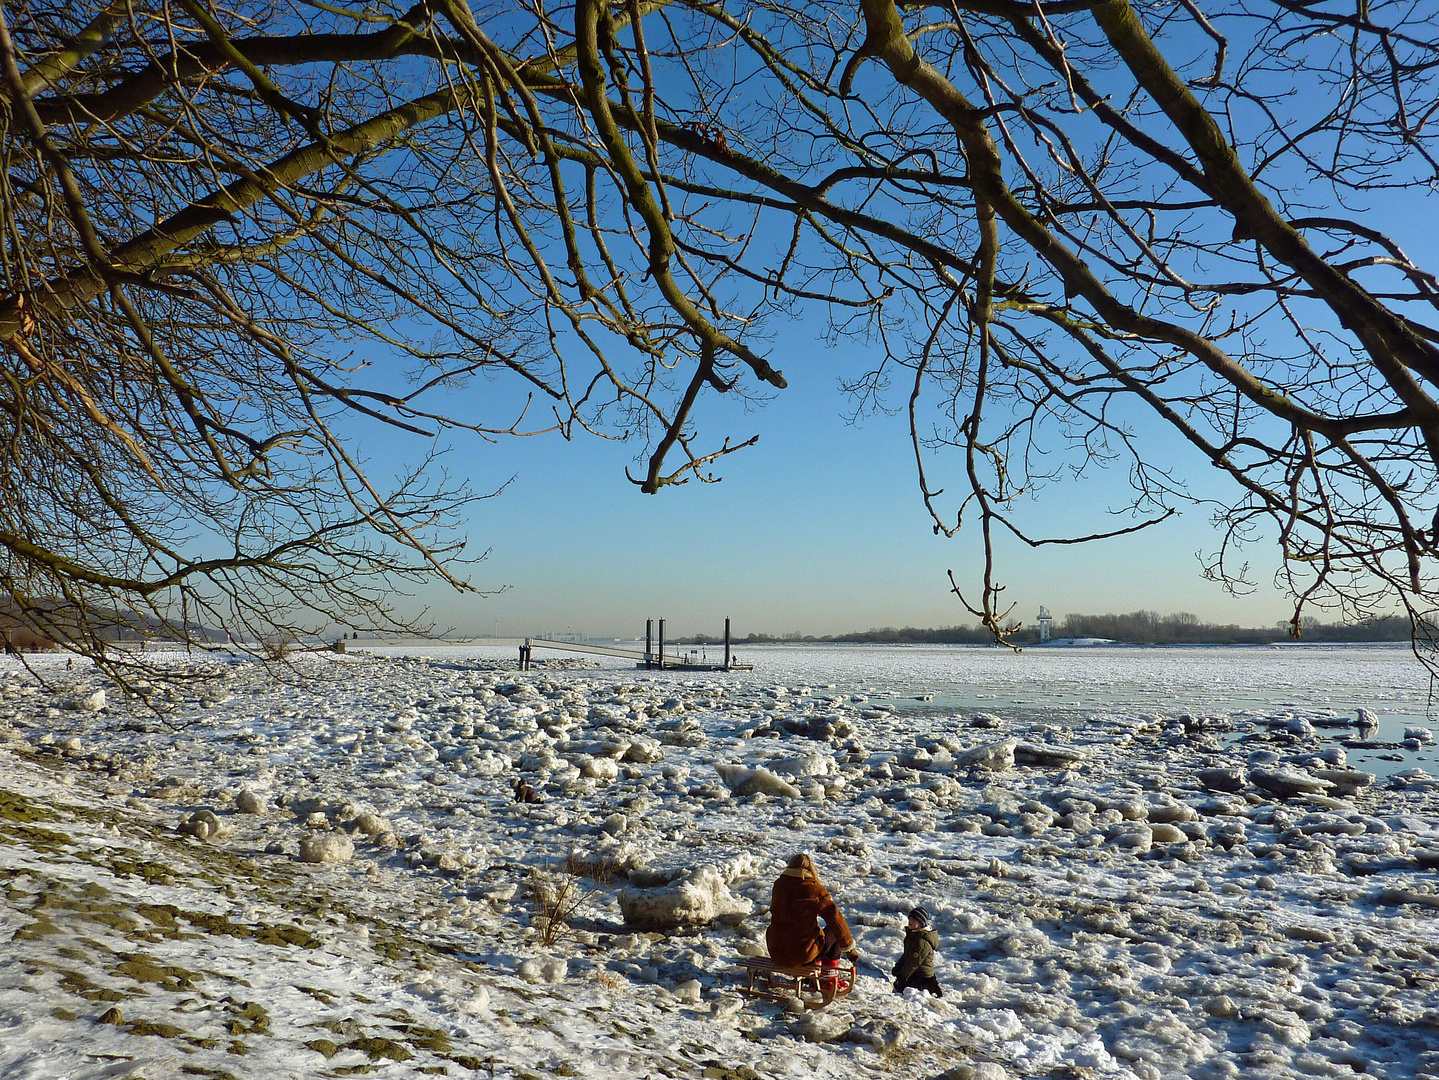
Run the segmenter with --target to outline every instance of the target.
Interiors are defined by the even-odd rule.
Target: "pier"
[[[665,619],[658,620],[658,639],[654,638],[655,619],[647,619],[645,648],[644,653],[602,645],[527,637],[519,647],[519,662],[521,670],[529,670],[533,649],[538,648],[556,651],[614,656],[635,660],[636,667],[648,670],[698,671],[716,672],[720,671],[753,670],[753,664],[734,658],[731,648],[731,621],[725,618],[724,645],[724,661],[709,661],[700,649],[692,649],[687,653],[665,654]]]

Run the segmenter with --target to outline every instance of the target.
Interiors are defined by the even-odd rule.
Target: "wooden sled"
[[[837,998],[850,994],[855,986],[856,970],[852,961],[842,957],[836,967],[822,967],[818,963],[797,967],[783,967],[764,957],[747,957],[739,960],[738,965],[746,974],[745,984],[741,989],[745,994],[781,1002],[798,999],[808,1008],[816,1009],[825,1007]]]

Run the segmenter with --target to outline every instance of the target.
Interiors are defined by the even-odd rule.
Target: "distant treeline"
[[[157,617],[129,611],[91,607],[83,611],[68,601],[57,599],[32,599],[22,608],[10,594],[0,596],[0,644],[27,651],[54,648],[57,639],[67,639],[73,643],[91,633],[102,642],[129,643],[151,640],[175,642],[225,642],[228,636],[222,632],[190,623],[169,623]]]
[[[1132,613],[1096,615],[1070,614],[1050,632],[1054,638],[1102,638],[1134,644],[1259,644],[1291,640],[1290,624],[1284,620],[1269,627],[1246,628],[1236,625],[1207,623],[1188,613],[1161,615],[1157,612],[1141,610]],[[1311,617],[1301,618],[1301,640],[1328,642],[1400,642],[1410,640],[1411,624],[1405,616],[1374,619],[1354,624],[1322,623]],[[1016,633],[1016,637],[1036,643],[1039,633],[1037,627],[1029,626]]]
[[[1256,628],[1206,623],[1190,613],[1164,614],[1143,610],[1124,614],[1069,614],[1052,625],[1051,639],[1098,638],[1129,644],[1159,645],[1176,644],[1264,644],[1292,640],[1288,621]],[[993,636],[978,625],[934,628],[888,627],[836,635],[806,635],[796,632],[774,635],[753,633],[734,641],[747,644],[782,643],[931,644],[992,644]],[[1301,640],[1313,642],[1408,642],[1411,632],[1409,619],[1402,617],[1375,619],[1353,624],[1322,623],[1308,616],[1301,620]],[[1017,626],[1008,636],[1017,645],[1032,645],[1040,642],[1038,625]],[[711,645],[723,640],[701,634],[677,643]]]

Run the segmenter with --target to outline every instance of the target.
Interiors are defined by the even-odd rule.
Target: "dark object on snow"
[[[935,958],[939,940],[937,932],[930,927],[928,912],[921,906],[910,911],[908,928],[905,934],[903,951],[893,970],[895,992],[900,993],[911,987],[924,990],[937,997],[942,997],[942,991],[935,975]]]
[[[516,779],[513,783],[515,801],[526,803],[538,803],[543,800],[530,784],[522,779]]]
[[[819,881],[812,861],[807,854],[799,854],[793,857],[773,887],[771,902],[771,923],[765,935],[771,959],[782,968],[798,968],[813,964],[822,958],[835,959],[844,951],[854,951],[854,940],[847,924],[828,891]],[[821,919],[826,923],[824,931],[818,926]]]

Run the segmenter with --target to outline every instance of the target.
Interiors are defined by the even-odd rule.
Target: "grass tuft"
[[[527,884],[534,903],[535,913],[533,924],[539,932],[541,943],[548,948],[570,931],[569,923],[581,907],[597,892],[620,876],[620,867],[616,861],[607,857],[587,858],[578,855],[573,849],[555,866],[531,867]]]

